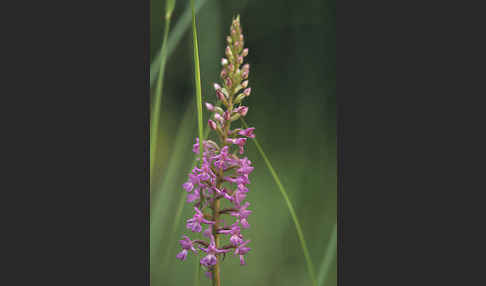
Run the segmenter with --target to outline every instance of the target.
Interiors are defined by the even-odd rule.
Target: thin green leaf
[[[151,113],[150,127],[150,180],[152,181],[155,163],[156,155],[156,149],[158,137],[158,133],[160,120],[160,114],[162,95],[163,86],[163,82],[165,67],[167,56],[167,44],[172,12],[175,4],[175,0],[167,1],[164,33],[163,40],[161,50],[160,65],[159,76],[154,94],[154,98],[153,109]],[[172,2],[171,4],[168,2]]]
[[[174,9],[175,5],[175,0],[167,0],[166,3],[166,18],[170,18]]]
[[[192,16],[193,43],[194,59],[195,82],[196,92],[197,103],[198,123],[198,131],[199,137],[201,141],[199,145],[200,147],[200,154],[202,159],[203,150],[203,146],[202,142],[203,138],[202,107],[201,82],[200,75],[200,69],[199,56],[197,36],[197,32],[195,15],[194,0],[191,0]]]
[[[202,102],[200,70],[200,66],[198,46],[197,33],[195,13],[194,0],[191,0],[192,20],[193,41],[194,61],[195,81],[197,104],[198,123],[198,127],[200,154],[201,161],[202,163],[203,151],[203,139],[204,141],[203,132],[203,123],[202,106]],[[195,281],[195,285],[199,286],[199,282],[200,268],[197,260],[197,277]]]
[[[337,226],[338,225],[334,224],[330,239],[322,262],[321,264],[320,271],[318,277],[318,285],[323,285],[326,280],[327,276],[331,263],[334,259],[337,246]]]
[[[311,279],[314,286],[317,286],[317,282],[315,277],[314,267],[311,259],[309,253],[305,239],[302,230],[301,226],[294,209],[289,198],[285,189],[270,162],[268,158],[265,154],[257,139],[253,137],[253,141],[264,160],[277,185],[278,188],[283,196],[288,208],[295,225],[300,242],[307,264],[308,271]],[[241,118],[243,126],[248,129],[248,126],[243,118]]]

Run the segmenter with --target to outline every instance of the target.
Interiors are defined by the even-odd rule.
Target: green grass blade
[[[254,142],[259,152],[263,158],[271,174],[277,185],[279,190],[284,198],[292,218],[296,227],[297,232],[299,239],[307,264],[308,271],[314,286],[317,286],[317,282],[315,277],[314,267],[311,259],[309,253],[305,239],[302,231],[301,226],[294,209],[289,198],[285,189],[270,162],[268,158],[265,154],[257,139],[253,137],[253,142]],[[248,126],[243,118],[241,118],[243,126],[248,129]]]
[[[192,11],[191,7],[188,7],[181,16],[175,25],[173,29],[168,38],[167,45],[167,58],[169,58],[174,51],[181,40],[185,32],[191,24],[192,15]],[[157,79],[160,68],[161,60],[162,48],[155,56],[151,64],[150,69],[150,88]],[[197,14],[199,11],[208,0],[198,0],[195,4],[195,13]]]
[[[175,5],[175,0],[167,0],[166,5],[166,18],[170,18],[174,9]]]
[[[334,224],[330,239],[323,260],[321,264],[320,271],[318,277],[318,285],[323,285],[326,280],[330,265],[333,260],[334,259],[337,246],[337,226],[338,225]]]
[[[203,147],[202,141],[203,139],[203,132],[202,109],[202,101],[201,88],[200,69],[199,56],[197,36],[196,22],[195,15],[194,0],[191,0],[192,16],[192,20],[193,42],[194,60],[195,80],[196,94],[197,102],[198,124],[198,131],[200,142],[199,147],[200,145],[200,154],[202,159]]]
[[[159,75],[154,95],[154,103],[153,103],[150,123],[150,181],[153,177],[156,155],[156,149],[158,137],[158,133],[160,120],[160,114],[162,95],[164,74],[166,61],[167,57],[167,44],[172,12],[175,4],[175,0],[171,0],[167,2],[166,16],[165,19],[166,23],[164,29],[164,33],[162,45],[161,49],[160,66]]]
[[[195,13],[194,0],[191,0],[192,20],[193,41],[194,61],[195,81],[197,104],[198,128],[200,153],[201,163],[202,165],[203,149],[203,139],[204,141],[203,132],[203,125],[202,106],[202,102],[200,70],[199,52],[198,47],[197,33]],[[199,280],[200,270],[199,263],[196,259],[197,270],[196,268],[196,274],[197,276],[195,280],[195,285],[199,286]]]

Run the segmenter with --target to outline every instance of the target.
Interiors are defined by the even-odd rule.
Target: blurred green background
[[[337,201],[336,152],[336,18],[335,0],[288,1],[276,0],[196,0],[196,5],[201,7],[196,16],[197,21],[203,101],[215,103],[216,99],[212,84],[219,81],[220,61],[224,54],[225,40],[233,16],[239,13],[249,55],[245,60],[251,65],[250,80],[252,94],[245,102],[249,109],[246,122],[255,127],[258,140],[272,163],[288,193],[301,223],[317,276],[321,269],[336,222]],[[185,220],[192,215],[192,207],[185,202],[180,221],[174,221],[181,197],[186,195],[182,188],[194,158],[192,148],[197,132],[191,25],[183,29],[183,15],[190,7],[190,2],[178,0],[173,13],[169,40],[175,31],[181,31],[181,41],[168,43],[173,51],[169,56],[166,67],[155,164],[151,190],[150,245],[150,271],[151,285],[193,285],[197,276],[196,257],[190,254],[184,263],[174,257],[180,249],[178,241],[184,233],[195,239],[194,235],[185,229]],[[228,256],[222,264],[221,277],[223,286],[274,285],[311,285],[304,257],[294,225],[284,200],[253,142],[247,143],[247,155],[256,169],[250,176],[250,192],[247,198],[253,213],[248,219],[252,227],[244,232],[245,238],[252,240],[246,266],[240,266],[238,257]],[[164,27],[165,0],[151,0],[151,29],[150,39],[151,63],[160,51]],[[336,252],[334,243],[332,257],[323,263],[329,267],[322,285],[337,285]],[[211,285],[210,280],[201,273],[200,285]],[[205,109],[203,121],[207,122],[209,114]]]

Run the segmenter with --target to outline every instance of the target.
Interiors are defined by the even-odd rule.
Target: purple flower
[[[235,246],[243,242],[242,236],[240,232],[240,228],[236,222],[235,224],[233,224],[230,230],[220,230],[219,233],[226,234],[231,234],[230,241]]]
[[[253,132],[255,129],[254,127],[250,127],[250,128],[245,129],[238,132],[239,135],[245,136],[251,138],[255,138],[255,134],[253,134]]]
[[[202,212],[196,207],[194,207],[194,208],[196,212],[193,217],[193,218],[187,220],[187,222],[186,227],[194,232],[201,232],[202,228],[201,223],[208,224],[214,224],[214,222],[204,219],[204,216]]]
[[[193,243],[188,237],[184,235],[182,240],[179,240],[180,244],[183,249],[180,253],[178,253],[176,257],[181,260],[183,261],[187,258],[188,250],[194,251],[192,252],[197,253],[197,250],[194,248]]]
[[[242,243],[235,249],[234,254],[235,255],[239,255],[240,257],[240,263],[241,265],[245,265],[244,254],[248,253],[251,249],[251,248],[245,246],[251,241],[249,240],[248,240]]]
[[[230,251],[229,249],[225,250],[216,248],[215,242],[214,240],[214,236],[211,235],[211,242],[207,248],[201,248],[203,247],[199,248],[208,254],[200,260],[201,264],[207,267],[209,267],[216,264],[217,262],[216,254],[220,253],[224,253]]]
[[[250,182],[248,178],[248,174],[244,174],[244,175],[236,177],[228,177],[230,176],[224,177],[224,181],[225,180],[232,183],[239,184],[249,184]]]
[[[245,193],[247,193],[249,191],[247,187],[243,184],[238,184],[237,188],[238,190],[239,191]]]
[[[238,218],[243,228],[249,228],[250,226],[247,220],[248,216],[253,212],[249,210],[247,210],[247,208],[250,204],[251,203],[247,202],[242,206],[240,207],[238,212],[233,212],[230,214]]]
[[[251,173],[254,169],[255,168],[251,166],[251,161],[246,157],[240,160],[240,167],[237,171],[238,174],[243,175],[247,175]]]
[[[228,143],[231,143],[239,146],[239,153],[242,154],[244,153],[244,148],[243,148],[246,143],[247,139],[248,138],[230,138],[226,139],[227,144]]]
[[[210,238],[212,234],[212,225],[208,225],[208,228],[203,232],[203,236]]]
[[[200,198],[200,193],[199,189],[194,189],[196,190],[192,193],[189,193],[187,196],[187,202],[190,203],[191,203]]]
[[[225,188],[219,189],[215,187],[212,189],[220,196],[222,196],[231,201],[232,199],[232,197],[228,194],[226,189]]]
[[[189,176],[189,181],[183,184],[183,188],[188,192],[191,192],[196,185],[200,183],[199,177],[196,175],[192,173],[190,173]]]
[[[241,106],[239,107],[234,110],[235,112],[240,114],[242,116],[246,116],[246,115],[248,111],[248,107],[244,106]]]
[[[246,198],[246,194],[238,189],[234,192],[233,197],[234,197],[233,199],[234,203],[238,206],[242,204],[240,203]]]

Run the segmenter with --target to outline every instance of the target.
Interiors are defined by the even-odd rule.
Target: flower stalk
[[[196,142],[193,146],[193,152],[199,155],[199,165],[195,166],[188,176],[189,180],[182,186],[187,192],[187,202],[194,204],[194,216],[187,220],[186,228],[194,232],[201,232],[210,241],[191,240],[185,235],[180,242],[182,250],[176,257],[184,261],[189,252],[197,253],[199,249],[207,254],[200,260],[200,264],[205,268],[205,272],[212,280],[214,286],[221,286],[220,267],[222,256],[232,251],[234,255],[239,255],[240,265],[245,265],[245,256],[251,249],[246,246],[251,240],[244,240],[241,231],[250,227],[248,217],[252,211],[248,210],[250,202],[243,202],[249,191],[247,185],[250,184],[249,175],[254,169],[247,157],[242,157],[247,139],[255,137],[254,128],[242,128],[231,129],[231,123],[247,115],[248,107],[241,105],[243,99],[250,95],[252,89],[248,87],[249,65],[244,63],[244,59],[248,54],[248,49],[244,49],[244,38],[240,24],[239,15],[232,21],[225,51],[226,58],[221,59],[222,69],[220,74],[223,85],[215,83],[214,86],[218,103],[216,107],[210,103],[205,103],[206,108],[212,113],[212,118],[208,120],[209,127],[215,132],[219,142],[217,143],[211,140],[199,140],[202,136],[196,137]],[[222,246],[222,240],[225,236],[229,238],[229,244]],[[231,207],[222,208],[222,200],[230,203]],[[233,217],[235,221],[229,225],[225,222]],[[221,102],[222,108],[218,106]],[[193,247],[198,244],[198,248]]]

